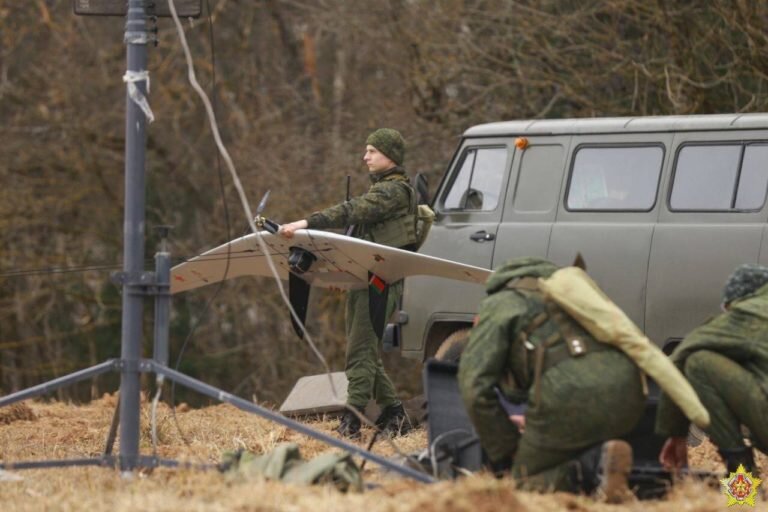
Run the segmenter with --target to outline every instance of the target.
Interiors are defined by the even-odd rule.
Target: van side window
[[[651,146],[631,146],[621,147],[609,146],[591,147],[587,146],[578,148],[575,154],[567,193],[566,208],[570,210],[599,210],[648,211],[652,209],[655,203],[664,152],[663,147],[659,145]]]
[[[768,187],[768,144],[753,144],[746,146],[744,154],[735,206],[736,209],[745,210],[759,210],[764,204]]]
[[[489,211],[494,210],[497,206],[502,183],[507,165],[507,149],[503,147],[494,147],[490,148],[469,148],[465,151],[454,175],[452,183],[443,200],[443,208],[447,210],[470,210]]]
[[[701,145],[684,145],[678,153],[670,199],[670,210],[726,211],[756,210],[762,208],[768,188],[768,168],[765,164],[768,159],[768,144],[723,144]]]

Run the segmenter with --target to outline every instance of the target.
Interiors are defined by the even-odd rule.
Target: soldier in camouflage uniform
[[[458,376],[462,397],[492,468],[498,474],[510,468],[513,476],[527,489],[590,492],[600,489],[608,501],[620,501],[628,495],[627,479],[632,463],[631,446],[615,439],[629,433],[643,414],[645,400],[640,372],[633,361],[617,348],[597,341],[552,301],[545,300],[538,288],[537,278],[550,276],[558,267],[538,258],[525,258],[510,261],[495,271],[486,284],[487,296],[480,305],[477,325],[472,330],[469,342],[461,357]],[[497,397],[497,391],[514,404],[528,403],[524,417],[508,417]]]
[[[383,128],[372,132],[367,139],[364,157],[372,184],[367,193],[310,215],[307,219],[281,225],[280,233],[289,239],[297,229],[321,229],[354,227],[352,236],[377,243],[415,251],[416,233],[416,195],[402,166],[405,155],[405,143],[400,133],[393,129]],[[379,338],[375,333],[370,319],[368,289],[348,291],[346,302],[346,326],[347,348],[345,372],[348,380],[348,404],[361,412],[372,397],[383,410],[376,422],[378,427],[396,436],[410,430],[410,424],[392,383],[386,373],[378,351]],[[340,434],[354,438],[359,438],[361,422],[355,413],[346,411],[337,430]],[[402,281],[390,284],[387,299],[386,318],[392,314],[402,293]]]
[[[711,424],[705,431],[717,446],[729,472],[735,472],[740,464],[753,473],[756,469],[752,448],[746,445],[741,427],[746,426],[751,434],[752,446],[768,454],[768,267],[748,264],[737,268],[727,281],[723,295],[723,313],[689,333],[671,355],[673,362],[687,378],[710,414]],[[687,436],[690,423],[667,395],[661,395],[658,409],[656,429],[658,434],[668,437],[660,455],[660,460],[667,468],[678,468],[687,465]]]

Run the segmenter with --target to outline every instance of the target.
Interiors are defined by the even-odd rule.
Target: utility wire
[[[175,368],[178,372],[185,350],[201,322],[207,315],[210,308],[223,287],[230,268],[232,250],[229,241],[227,245],[226,263],[222,279],[213,294],[204,307],[202,312],[198,317],[183,342],[176,360]],[[209,40],[211,51],[212,73],[211,93],[213,98],[212,109],[215,115],[217,110],[216,77],[215,43],[212,14],[209,0],[206,0],[206,8],[208,15]],[[226,240],[231,240],[231,224],[225,190],[224,178],[222,170],[220,153],[216,151],[216,164],[226,225]],[[190,444],[180,426],[175,407],[175,396],[176,382],[172,380],[170,400],[172,416],[176,427],[184,443],[188,446]],[[162,389],[162,378],[158,375],[158,389],[153,402],[153,447],[156,451],[156,436],[154,436],[154,414]]]
[[[122,263],[108,264],[95,264],[76,266],[48,267],[42,267],[23,269],[17,269],[0,272],[0,278],[27,277],[27,276],[60,274],[69,273],[82,273],[92,271],[102,271],[122,269]],[[231,260],[233,255],[251,255],[250,251],[228,251],[226,255],[215,257],[206,257],[204,261],[210,261]],[[179,264],[191,261],[197,256],[185,258],[172,258],[173,264]],[[230,232],[231,228],[229,224],[229,214],[225,205],[225,215],[227,219],[227,237],[231,236]],[[155,263],[153,258],[145,258],[144,262],[146,266],[150,266]]]
[[[334,400],[338,402],[339,398],[331,376],[331,370],[326,360],[313,341],[308,331],[291,304],[267,246],[255,224],[254,217],[232,159],[221,138],[213,108],[206,94],[197,80],[194,68],[194,64],[184,31],[175,6],[175,0],[168,0],[170,11],[178,32],[185,56],[188,69],[188,78],[193,88],[198,94],[205,107],[211,129],[218,148],[225,162],[230,173],[251,230],[256,235],[256,239],[265,257],[283,300],[289,310],[292,317],[301,328],[304,338],[313,352],[324,367]],[[377,428],[361,411],[347,403],[346,408],[365,424]],[[386,436],[386,441],[398,454],[410,460],[409,456],[403,453],[390,437]]]
[[[282,297],[292,316],[301,327],[304,336],[313,351],[325,368],[331,382],[332,393],[336,396],[336,391],[330,376],[330,369],[324,357],[317,348],[290,302],[271,256],[268,248],[255,224],[254,217],[241,182],[232,159],[222,140],[215,115],[210,101],[197,80],[194,68],[194,64],[182,25],[177,13],[174,0],[168,0],[170,9],[184,52],[188,69],[188,78],[193,88],[198,94],[204,105],[216,144],[225,162],[230,173],[250,228],[259,244],[262,251],[266,255],[266,260]]]
[[[38,275],[46,275],[95,271],[103,271],[123,268],[121,264],[95,264],[93,265],[76,266],[66,267],[45,267],[29,269],[12,270],[4,272],[0,272],[0,278],[18,277],[22,277]]]

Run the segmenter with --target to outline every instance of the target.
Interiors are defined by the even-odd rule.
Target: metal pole
[[[155,284],[156,288],[154,318],[154,355],[153,359],[162,365],[167,366],[169,357],[169,332],[171,299],[170,294],[170,276],[171,262],[167,244],[167,239],[171,226],[157,226],[156,228],[161,239],[158,251],[155,255]]]
[[[131,77],[147,70],[147,36],[144,0],[129,0],[125,31],[125,40],[127,48],[126,130],[125,153],[124,261],[124,275],[122,308],[120,410],[120,468],[124,471],[131,471],[139,464],[140,394],[140,375],[138,365],[142,355],[143,302],[141,280],[143,273],[145,217],[145,174],[146,116],[135,100],[136,94],[130,94],[134,86],[140,95],[147,96],[147,80],[131,81]]]

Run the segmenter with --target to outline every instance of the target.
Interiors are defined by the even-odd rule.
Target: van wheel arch
[[[453,333],[444,340],[436,352],[434,357],[438,360],[458,364],[462,354],[469,341],[471,330],[470,328],[463,328]]]
[[[438,351],[447,339],[451,337],[455,333],[459,331],[468,331],[472,326],[471,322],[463,321],[447,321],[435,323],[431,326],[426,341],[424,355],[424,361],[430,358],[435,357]]]

